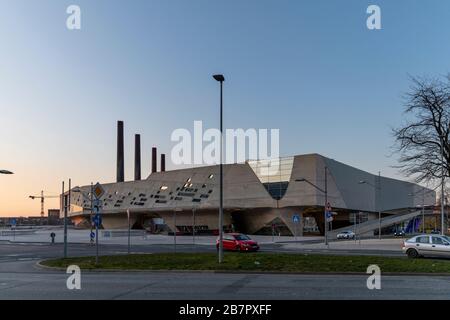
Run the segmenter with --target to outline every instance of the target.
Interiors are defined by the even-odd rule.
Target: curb
[[[116,273],[121,272],[144,273],[196,273],[219,274],[250,274],[273,275],[309,275],[332,276],[365,276],[372,275],[364,272],[300,272],[278,271],[256,271],[250,270],[246,271],[230,270],[152,270],[130,269],[82,269],[83,272],[100,273]],[[397,272],[399,273],[391,272],[382,272],[381,275],[388,276],[415,276],[450,277],[450,273],[417,273]],[[46,266],[40,263],[46,260],[41,260],[36,263],[36,267],[47,270],[60,271],[65,271],[66,268]]]

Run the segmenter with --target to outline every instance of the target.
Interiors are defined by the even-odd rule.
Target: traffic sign
[[[102,218],[100,214],[96,214],[93,218],[93,221],[95,225],[97,228],[101,226],[102,222]]]
[[[330,222],[334,220],[333,215],[332,217],[332,212],[328,211],[326,211],[326,216],[327,222]]]
[[[94,200],[93,202],[93,206],[92,210],[94,214],[100,214],[102,210],[102,201],[100,200]]]
[[[10,221],[11,226],[15,227],[17,223],[17,220],[14,218],[13,217]]]
[[[293,215],[292,219],[294,223],[299,223],[300,221],[300,216],[298,214],[294,214],[296,215]]]
[[[102,185],[101,184],[97,182],[93,189],[93,193],[97,200],[98,199],[99,199],[104,195],[105,191]]]

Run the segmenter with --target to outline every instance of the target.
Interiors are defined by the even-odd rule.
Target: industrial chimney
[[[141,151],[140,134],[135,134],[135,163],[134,180],[139,181],[137,180],[141,180]]]
[[[165,172],[165,154],[161,154],[161,159],[160,170],[161,172]]]
[[[118,121],[117,124],[117,182],[123,182],[124,180],[124,138],[123,125],[123,121]]]
[[[157,172],[157,149],[158,148],[154,147],[152,149],[152,168],[151,172],[153,173]]]

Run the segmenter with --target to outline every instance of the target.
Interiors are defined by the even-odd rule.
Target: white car
[[[425,234],[416,236],[405,241],[402,246],[402,250],[408,257],[412,258],[416,258],[422,256],[445,257],[450,258],[450,238],[446,236],[438,235],[430,235]]]
[[[337,235],[337,239],[355,239],[355,233],[351,231],[344,231],[338,234]]]

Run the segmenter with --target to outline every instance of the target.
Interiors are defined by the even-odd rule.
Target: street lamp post
[[[221,134],[220,143],[220,186],[219,191],[220,189],[219,206],[219,253],[218,251],[219,256],[218,259],[219,263],[223,263],[223,83],[225,80],[224,76],[220,74],[213,75],[213,77],[216,81],[220,82],[220,136]]]
[[[422,233],[425,233],[425,216],[424,212],[425,202],[425,192],[423,187],[422,189]]]
[[[295,181],[300,182],[305,182],[312,186],[316,189],[324,194],[325,201],[324,206],[324,238],[325,238],[324,242],[328,247],[328,227],[327,216],[328,196],[327,177],[327,173],[328,169],[326,165],[324,169],[325,171],[325,188],[323,189],[319,187],[307,179],[305,178],[296,179]]]
[[[359,184],[366,184],[372,187],[377,191],[378,191],[378,197],[379,197],[376,202],[376,206],[378,210],[378,216],[379,224],[378,237],[380,241],[381,239],[381,207],[380,203],[381,191],[381,175],[379,171],[378,177],[378,181],[376,185],[372,184],[365,180],[363,180],[359,181]]]
[[[71,202],[71,179],[69,179],[68,186],[68,201],[67,199],[68,205],[65,210],[64,229],[64,257],[67,258],[68,242],[68,238],[67,221],[68,217],[67,219],[68,212],[70,212]]]

